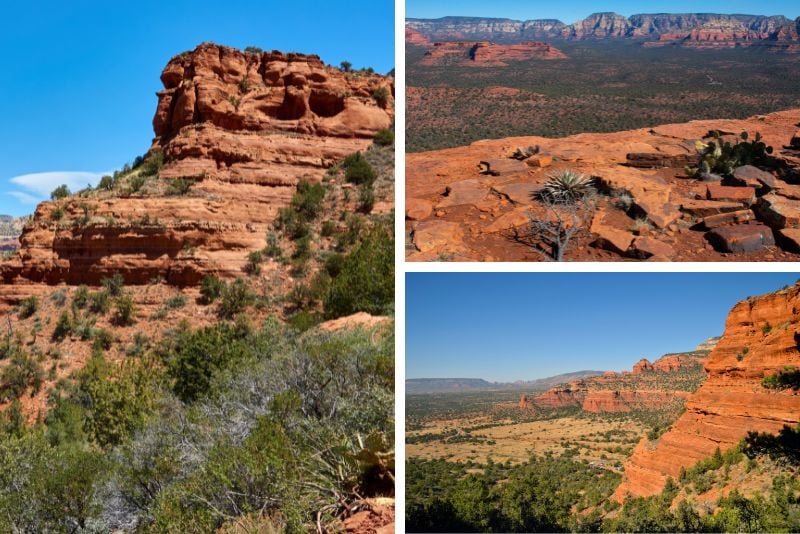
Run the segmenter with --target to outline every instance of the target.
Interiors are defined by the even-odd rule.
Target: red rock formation
[[[660,493],[668,477],[678,477],[681,468],[688,468],[712,454],[717,447],[724,451],[734,446],[750,431],[777,432],[785,425],[800,424],[800,395],[790,390],[778,391],[765,389],[761,384],[763,378],[788,366],[800,366],[799,334],[800,284],[791,288],[740,302],[733,309],[727,319],[724,335],[706,361],[705,367],[709,375],[699,390],[688,399],[686,411],[660,439],[655,448],[644,439],[625,466],[623,481],[614,494],[616,500],[621,501],[627,496],[645,496]]]
[[[631,373],[635,375],[654,370],[653,366],[649,360],[644,357],[633,366]]]
[[[419,32],[411,28],[407,27],[405,29],[405,43],[420,46],[426,46],[430,44],[430,40],[426,36]]]
[[[549,44],[538,42],[526,42],[507,45],[488,42],[436,42],[426,53],[420,64],[430,66],[456,64],[471,66],[503,66],[512,61],[523,61],[532,59],[549,60],[567,58],[562,52]]]
[[[639,390],[593,390],[588,393],[581,406],[584,411],[595,413],[608,413],[627,412],[635,410],[660,409],[674,402],[678,399],[684,399],[689,396],[689,392],[679,391]]]
[[[570,383],[566,385],[554,387],[543,393],[535,397],[534,402],[535,405],[549,408],[560,408],[572,406],[581,406],[588,393],[585,381],[581,380]]]
[[[208,272],[225,276],[240,274],[249,251],[264,247],[265,235],[280,209],[290,201],[300,176],[320,180],[327,168],[350,153],[367,148],[376,132],[391,125],[393,117],[393,79],[366,73],[346,73],[323,64],[318,56],[275,52],[245,53],[233,48],[207,43],[171,59],[160,77],[166,89],[158,93],[158,105],[153,121],[156,137],[150,152],[162,151],[166,161],[158,176],[165,183],[181,177],[195,183],[187,195],[176,197],[158,193],[95,192],[85,198],[76,197],[41,204],[21,237],[18,257],[3,264],[0,278],[5,284],[35,282],[97,283],[100,278],[119,271],[130,284],[145,283],[158,275],[177,285],[195,284]],[[382,87],[389,96],[380,104],[372,94]],[[53,215],[57,208],[65,214],[59,221]]]

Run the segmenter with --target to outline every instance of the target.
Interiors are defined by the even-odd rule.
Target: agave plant
[[[564,170],[550,175],[544,185],[543,192],[555,200],[574,201],[584,197],[594,192],[593,178],[585,175],[576,173],[571,170]]]

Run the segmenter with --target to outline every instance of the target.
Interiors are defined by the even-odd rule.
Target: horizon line
[[[448,18],[472,18],[518,22],[549,21],[556,21],[568,26],[585,20],[594,15],[598,15],[609,14],[621,16],[627,19],[635,16],[650,15],[719,15],[735,17],[735,16],[758,17],[768,18],[779,17],[783,17],[792,22],[800,19],[800,15],[793,17],[789,15],[780,14],[768,15],[758,15],[746,13],[725,13],[703,12],[649,12],[634,13],[627,15],[613,11],[597,11],[590,13],[584,17],[579,19],[572,23],[566,23],[560,19],[556,18],[538,18],[520,19],[498,16],[458,15],[447,15],[431,18],[406,16],[404,21],[414,20],[433,21]]]

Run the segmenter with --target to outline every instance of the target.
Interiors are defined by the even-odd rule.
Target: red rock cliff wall
[[[700,389],[688,399],[686,411],[652,449],[645,439],[637,446],[631,459],[626,463],[624,480],[613,495],[615,499],[622,500],[627,496],[645,496],[660,493],[668,477],[678,477],[681,468],[688,468],[712,454],[718,446],[723,451],[734,446],[750,431],[777,432],[785,425],[795,425],[800,422],[800,396],[796,392],[767,390],[760,385],[763,377],[777,372],[786,366],[800,366],[798,343],[800,336],[800,285],[738,303],[729,314],[724,334],[704,365],[710,375]]]

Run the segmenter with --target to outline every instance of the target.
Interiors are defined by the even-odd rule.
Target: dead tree
[[[531,216],[529,229],[531,247],[547,261],[562,261],[572,239],[589,225],[596,210],[596,198],[594,194],[588,194],[576,199],[568,195],[542,195],[538,198],[545,211]]]

